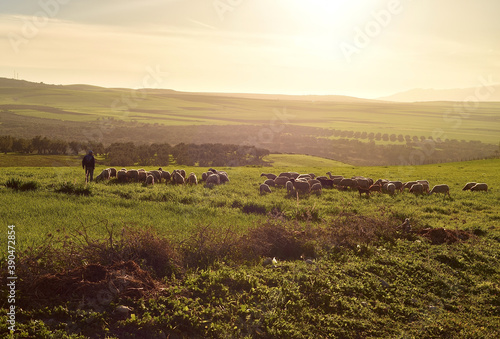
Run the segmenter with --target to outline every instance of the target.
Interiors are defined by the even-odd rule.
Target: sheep
[[[137,182],[138,180],[138,170],[128,170],[127,173],[127,179],[130,181]]]
[[[277,176],[275,174],[269,173],[261,173],[260,177],[261,175],[261,177],[264,176],[268,179],[270,179],[274,180]]]
[[[275,187],[275,181],[272,179],[269,179],[265,180],[264,184],[265,184],[271,187]]]
[[[301,174],[296,178],[294,179],[300,179],[305,178],[306,180],[313,179],[311,176],[312,175],[306,174]]]
[[[374,184],[374,185],[378,185],[382,186],[390,181],[386,179],[378,179]]]
[[[205,187],[212,187],[215,185],[219,185],[220,183],[220,178],[218,174],[216,174],[212,173],[212,174],[208,176],[206,180]]]
[[[409,181],[405,183],[404,182],[402,189],[402,191],[403,193],[406,188],[411,189],[412,185],[417,184],[419,183],[416,181]]]
[[[153,185],[155,181],[155,177],[153,175],[149,174],[148,174],[146,178],[145,183],[147,185]]]
[[[366,178],[363,178],[359,177],[354,179],[357,184],[357,186],[362,188],[367,189],[373,184],[373,180],[372,179],[370,183],[370,180]]]
[[[223,184],[227,182],[229,182],[229,178],[226,172],[221,172],[223,171],[219,172],[218,171],[218,176],[219,174],[221,184]]]
[[[155,170],[147,172],[149,174],[154,176],[155,180],[156,181],[161,183],[162,175],[161,171],[159,170]]]
[[[305,193],[309,193],[310,191],[310,186],[308,182],[298,181],[292,178],[290,181],[293,183],[294,188],[298,191]]]
[[[203,171],[201,179],[202,181],[206,181],[207,177],[212,173],[204,172]]]
[[[471,188],[470,190],[473,191],[487,191],[488,189],[488,185],[485,183],[478,183],[472,187]]]
[[[315,184],[320,184],[321,186],[321,182],[319,180],[315,179],[311,179],[307,180],[307,181],[311,187]]]
[[[342,179],[345,178],[341,175],[332,175],[331,172],[327,172],[326,175],[328,175],[332,180],[340,178]]]
[[[381,193],[382,191],[382,186],[379,184],[374,184],[370,186],[368,190],[371,192],[376,192],[374,191]]]
[[[178,184],[184,184],[185,182],[185,178],[186,177],[182,176],[181,172],[178,172],[174,171],[172,178],[173,183]]]
[[[270,188],[267,184],[261,184],[259,188],[260,194],[262,195],[266,193],[270,193],[272,192]]]
[[[323,187],[328,188],[333,188],[334,184],[334,181],[325,177],[317,177],[316,180],[318,180],[320,182]]]
[[[469,190],[478,183],[474,182],[469,182],[461,189],[464,191]]]
[[[104,169],[97,177],[96,175],[95,181],[96,183],[103,180],[108,180],[110,177],[110,173],[109,169]]]
[[[138,181],[141,182],[145,182],[147,178],[148,174],[147,172],[143,171],[138,171]]]
[[[308,175],[313,179],[317,178],[315,177],[317,176],[313,173],[309,173]]]
[[[117,172],[117,178],[118,182],[126,182],[128,178],[127,175],[127,171],[125,170],[121,170]]]
[[[283,188],[286,184],[286,182],[290,180],[290,178],[286,176],[278,176],[274,181],[276,186],[283,186]]]
[[[276,177],[284,177],[291,178],[291,176],[290,172],[282,172]]]
[[[292,194],[293,194],[295,190],[294,187],[293,182],[291,181],[287,181],[285,186],[287,190],[287,193],[291,195]]]
[[[449,186],[445,184],[440,184],[442,185],[435,185],[429,193],[428,193],[429,195],[435,193],[442,193],[446,195],[450,196],[449,190]]]
[[[368,196],[369,198],[371,190],[370,189],[371,187],[367,189],[359,187],[358,186],[358,191],[361,198],[362,194],[366,194],[366,196]]]
[[[395,185],[395,189],[398,191],[402,191],[401,190],[403,186],[403,183],[400,181],[392,181],[388,182],[391,183]]]
[[[197,185],[198,183],[197,177],[196,177],[195,173],[191,172],[187,178],[186,179],[186,184],[190,184]]]
[[[345,178],[341,180],[338,185],[339,186],[343,188],[345,188],[349,187],[352,189],[353,189],[357,188],[357,184],[355,180],[347,178]]]
[[[171,180],[171,173],[168,171],[163,171],[162,169],[161,174],[162,179],[165,179],[166,183],[167,182]]]
[[[181,174],[183,178],[186,178],[186,173],[184,169],[181,169],[180,171],[180,175]]]
[[[116,177],[117,173],[117,169],[113,167],[114,168],[108,168],[110,175],[110,177]]]
[[[316,195],[321,195],[322,191],[322,187],[321,183],[317,182],[318,183],[314,183],[310,188],[310,192],[313,193],[318,194]]]
[[[412,185],[409,191],[410,193],[419,194],[423,194],[424,190],[424,186],[422,184],[416,183]]]
[[[396,186],[392,183],[388,183],[386,189],[388,194],[393,195],[395,194]]]

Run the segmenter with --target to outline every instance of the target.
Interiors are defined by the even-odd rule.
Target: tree
[[[0,139],[0,152],[7,154],[7,153],[12,151],[13,142],[14,140],[12,136],[1,136]]]

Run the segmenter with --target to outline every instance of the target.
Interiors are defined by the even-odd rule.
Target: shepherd
[[[93,151],[89,149],[88,154],[86,154],[83,158],[82,163],[82,167],[85,171],[85,181],[86,183],[94,181],[93,180],[93,174],[95,166],[95,159],[93,155]]]

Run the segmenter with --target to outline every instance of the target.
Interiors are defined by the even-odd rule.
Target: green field
[[[77,164],[72,167],[2,167],[0,171],[0,223],[5,227],[15,224],[19,282],[36,287],[36,272],[72,272],[93,263],[110,265],[109,258],[91,256],[105,250],[125,258],[129,254],[163,286],[160,292],[140,299],[117,296],[105,304],[81,306],[82,295],[75,293],[45,300],[40,289],[38,299],[23,299],[32,292],[20,288],[18,320],[18,337],[111,337],[143,336],[281,338],[326,337],[449,338],[494,338],[499,336],[500,284],[500,198],[499,159],[407,167],[356,167],[309,156],[269,155],[274,167],[248,167],[218,168],[229,173],[230,183],[212,188],[160,183],[147,187],[139,183],[119,184],[115,180],[83,186],[83,170]],[[259,195],[260,173],[291,171],[324,175],[327,171],[349,177],[356,175],[397,180],[428,179],[431,185],[447,183],[450,187],[451,199],[440,195],[414,196],[410,194],[359,196],[358,192],[324,189],[321,195],[287,196],[285,189],[275,188],[271,194]],[[467,232],[469,240],[436,245],[416,233],[428,228]],[[488,192],[465,192],[460,189],[468,181],[487,182],[490,188]],[[162,273],[153,267],[158,257],[179,263],[175,270]],[[404,234],[396,229],[406,218],[410,218],[414,234]],[[126,304],[132,312],[124,318],[116,317],[115,307]],[[276,257],[274,268],[262,265],[264,256]],[[0,334],[7,331],[5,310],[1,312]],[[207,168],[185,167],[199,176]],[[305,263],[300,254],[311,256],[311,263]],[[6,248],[6,237],[2,237],[2,247]],[[16,181],[19,189],[10,188]]]
[[[123,121],[172,126],[221,125],[279,125],[285,123],[294,126],[314,127],[357,132],[392,133],[414,136],[439,137],[443,139],[476,140],[491,144],[499,143],[500,127],[500,104],[495,102],[487,103],[479,103],[473,108],[464,108],[463,103],[443,102],[403,103],[394,103],[350,98],[350,100],[340,98],[311,101],[299,100],[295,97],[283,97],[263,96],[259,98],[248,98],[235,95],[183,93],[168,90],[146,89],[136,91],[129,89],[112,89],[89,86],[60,86],[36,84],[15,87],[11,81],[0,81],[0,110],[8,111],[20,117],[49,119],[83,123],[105,118]]]

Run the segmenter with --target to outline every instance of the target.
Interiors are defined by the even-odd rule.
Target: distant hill
[[[374,102],[378,102],[378,100],[367,99],[340,95],[296,95],[274,94],[242,93],[227,93],[205,92],[183,92],[170,89],[149,89],[150,93],[163,94],[190,95],[216,96],[221,97],[253,99],[270,100],[295,101],[322,102],[363,102],[367,103]],[[84,84],[58,85],[30,82],[25,80],[21,80],[5,78],[0,78],[0,88],[16,88],[39,87],[63,88],[67,89],[88,91],[105,90],[110,90],[111,88],[107,88]],[[112,88],[117,90],[126,90],[126,88]]]
[[[443,89],[439,90],[433,89],[413,89],[406,91],[397,93],[389,96],[378,98],[380,100],[398,102],[413,102],[436,101],[465,101],[471,96],[476,96],[476,92],[479,88],[463,88],[459,89]],[[488,87],[480,88],[477,97],[479,101],[489,101],[500,102],[500,84]]]

